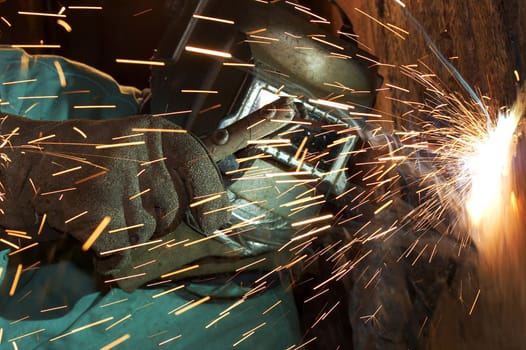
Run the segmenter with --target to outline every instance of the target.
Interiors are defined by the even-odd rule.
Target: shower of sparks
[[[398,67],[382,64],[418,81],[428,93],[426,101],[392,100],[410,107],[404,129],[394,130],[390,136],[382,126],[393,121],[375,109],[365,112],[345,100],[343,93],[364,94],[371,91],[357,91],[336,81],[323,83],[338,93],[306,100],[317,108],[340,112],[344,117],[337,121],[314,121],[298,118],[291,120],[269,119],[273,123],[284,127],[278,135],[248,140],[248,145],[263,150],[270,148],[292,148],[288,158],[295,161],[279,170],[247,165],[227,172],[233,181],[256,181],[259,185],[239,192],[243,195],[273,193],[276,200],[282,200],[273,208],[287,211],[287,225],[294,233],[278,252],[290,253],[287,261],[278,264],[248,287],[252,289],[238,302],[228,308],[204,327],[217,325],[249,297],[267,289],[266,279],[274,273],[303,268],[318,261],[332,264],[332,270],[325,280],[318,283],[304,303],[310,303],[329,294],[332,282],[341,280],[365,261],[372,251],[368,249],[349,259],[350,252],[373,241],[385,243],[404,226],[413,223],[418,230],[439,226],[450,211],[461,216],[465,209],[475,225],[498,205],[501,180],[509,169],[510,151],[521,110],[514,108],[507,112],[494,125],[472,107],[472,103],[442,90],[434,75],[421,66],[411,65]],[[175,247],[180,255],[198,244],[217,239],[243,237],[270,216],[270,212],[246,219],[226,229],[198,238],[173,239],[169,241],[155,240],[102,252],[103,256],[147,246],[149,251]],[[152,296],[152,303],[186,287],[182,284],[172,285],[181,274],[201,268],[195,261],[175,267],[158,277],[175,279],[149,284],[163,289]],[[439,246],[417,240],[400,255],[399,261],[408,258],[412,264],[431,261]],[[403,216],[380,222],[400,208],[398,199],[402,194],[399,184],[403,176],[419,198],[418,204]],[[16,254],[37,246],[38,242],[23,246],[29,234],[6,230],[6,239],[0,238],[1,242],[14,249],[9,255]],[[349,241],[342,239],[319,248],[314,248],[333,228],[347,230],[346,224],[359,221],[360,227],[349,233]],[[62,146],[87,146],[112,152],[114,148],[144,145],[145,140],[110,144],[61,143]],[[378,24],[400,39],[406,39],[410,33],[399,26],[383,22],[356,8],[358,13]],[[232,59],[232,53],[187,45],[185,51],[222,59]],[[106,216],[81,247],[86,252],[107,228],[112,218]],[[267,27],[247,33],[251,43],[275,44],[279,39],[265,34]],[[326,193],[322,185],[341,175],[348,186],[337,193]],[[247,207],[265,205],[267,199],[211,210],[205,216],[222,211],[231,213]],[[334,164],[340,160],[364,155],[369,159],[334,169],[324,170],[321,163]],[[213,297],[207,296],[181,306],[170,312],[178,316],[208,301]],[[346,203],[336,214],[316,213],[317,208],[331,201]],[[338,299],[324,306],[312,327],[320,323],[341,304]],[[174,129],[132,128],[132,132],[175,134],[188,132],[174,127]],[[237,274],[268,263],[270,259],[264,257],[234,268]],[[362,149],[353,149],[334,154],[336,149],[363,136],[366,140]],[[164,66],[166,62],[117,58],[117,63],[157,66]],[[323,36],[311,35],[311,39],[331,50],[345,48]],[[259,331],[268,328],[264,322],[244,333],[232,346],[236,347]],[[27,141],[27,145],[49,146],[54,135],[35,135],[35,139]],[[223,193],[193,199],[189,207],[194,208],[222,197]],[[51,339],[52,341],[113,320],[109,317]],[[377,269],[366,279],[365,288],[371,289],[382,277],[382,269]],[[385,93],[411,93],[404,86],[390,82],[385,84]],[[143,228],[145,223],[131,224],[109,230],[108,235]],[[270,154],[261,153],[237,158],[238,163],[273,158]],[[298,11],[324,23],[330,22],[305,7],[290,3]],[[225,24],[235,24],[231,20],[194,14],[194,19]],[[81,165],[69,167],[51,174],[55,178],[85,169]],[[179,89],[186,94],[219,95],[222,91],[212,90]],[[149,198],[151,187],[126,197],[131,201]],[[115,109],[117,105],[73,105],[74,109]],[[362,317],[365,323],[376,322],[383,308],[380,304],[373,313]],[[170,158],[136,160],[141,167],[160,162],[169,164]],[[62,67],[54,61],[58,81],[63,88],[67,85]],[[109,283],[144,277],[145,272],[105,280]],[[102,348],[111,349],[130,339],[134,335],[126,334]],[[14,296],[23,266],[19,264],[9,294]],[[237,62],[222,62],[222,66],[254,68],[254,63]],[[79,184],[109,173],[105,170],[73,182]],[[56,99],[60,96],[19,96],[23,100]],[[158,117],[192,113],[191,109],[152,115]],[[70,187],[56,191],[40,193],[41,196],[60,194],[78,189]],[[311,144],[328,136],[329,142],[317,151]],[[102,10],[102,7],[69,6],[67,10]],[[3,86],[36,82],[36,79],[2,82]],[[66,17],[63,10],[58,14],[36,13],[20,13],[26,15]],[[137,271],[158,261],[153,260],[135,262]],[[71,223],[87,214],[87,210],[64,220],[65,225]],[[2,148],[18,135],[16,130],[3,138]],[[88,133],[73,126],[77,138],[89,139]],[[105,328],[110,329],[133,317],[128,314]],[[328,57],[347,59],[351,56],[326,51]],[[264,311],[264,316],[282,303],[280,299]],[[349,122],[366,118],[363,129]],[[256,130],[266,119],[251,124],[246,130]],[[15,47],[59,47],[59,45],[19,45]],[[60,18],[57,23],[69,32],[72,28]],[[454,231],[456,222],[446,224],[445,233]],[[162,346],[182,337],[178,335],[157,344]],[[355,56],[376,65],[380,63],[359,54]],[[47,217],[44,213],[37,234],[42,232]],[[112,141],[144,135],[113,136]],[[295,349],[302,348],[318,339],[311,338]],[[39,330],[12,339],[16,340],[44,331]],[[199,112],[201,113],[221,107],[217,104]],[[305,130],[316,127],[317,131],[308,136]],[[127,302],[123,299],[100,307]],[[288,90],[283,84],[275,94]],[[286,32],[289,37],[297,39],[302,37]],[[313,47],[295,47],[306,52]],[[474,309],[480,290],[469,311]],[[292,141],[296,135],[301,142]],[[151,11],[146,9],[135,16]]]

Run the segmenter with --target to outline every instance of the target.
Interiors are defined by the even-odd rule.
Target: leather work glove
[[[227,210],[218,210],[228,205],[221,177],[213,161],[198,139],[166,120],[149,116],[136,116],[128,118],[99,121],[85,120],[70,120],[61,122],[39,121],[8,115],[0,119],[0,179],[1,185],[0,224],[5,230],[0,236],[0,248],[8,247],[13,251],[41,241],[53,240],[64,234],[69,234],[83,243],[83,249],[95,252],[98,273],[108,276],[130,263],[130,249],[118,250],[163,236],[175,230],[189,209],[201,231],[212,232],[228,221]],[[189,208],[189,204],[204,199],[211,199],[196,206]],[[116,249],[115,253],[105,253]]]

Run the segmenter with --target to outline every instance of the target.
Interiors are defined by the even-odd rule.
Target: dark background
[[[12,26],[8,26],[4,21],[0,21],[0,44],[37,44],[42,40],[44,44],[61,44],[61,49],[27,49],[28,53],[56,54],[88,64],[110,74],[122,84],[146,88],[149,84],[149,69],[147,65],[140,65],[116,63],[115,58],[122,58],[144,60],[150,59],[161,38],[169,19],[173,17],[173,6],[178,1],[151,0],[147,1],[137,0],[83,1],[12,0],[0,1],[0,15],[7,19]],[[58,13],[62,6],[74,6],[77,5],[103,6],[103,10],[66,10],[67,18],[63,18],[73,29],[68,33],[64,28],[56,23],[58,18],[36,16],[20,15],[18,11]]]

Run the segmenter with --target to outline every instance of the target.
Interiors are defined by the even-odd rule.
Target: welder
[[[304,94],[305,99],[326,95],[320,69],[328,69],[326,55],[334,45],[343,47],[330,63],[335,73],[340,65],[352,69],[343,78],[347,89],[362,91],[346,99],[365,109],[373,103],[377,77],[360,57],[344,57],[361,52],[351,43],[328,36],[315,41],[308,37],[310,29],[329,34],[322,29],[308,26],[309,15],[304,8],[284,3],[275,5],[234,1],[227,7],[224,2],[188,1],[181,7],[178,19],[172,22],[153,60],[164,64],[153,71],[150,115],[141,115],[149,97],[137,89],[119,86],[112,78],[88,66],[56,56],[27,54],[18,48],[6,48],[0,51],[2,156],[2,254],[0,310],[3,342],[36,348],[99,348],[121,338],[124,347],[182,346],[187,347],[198,345],[216,349],[235,346],[243,348],[285,348],[302,343],[297,313],[290,287],[291,279],[287,271],[269,274],[275,267],[292,262],[290,255],[275,253],[291,236],[290,223],[276,227],[262,225],[241,241],[216,233],[235,225],[228,209],[233,191],[226,192],[223,177],[232,167],[215,158],[212,150],[223,143],[213,131],[236,123],[272,101],[295,112],[296,103],[276,100],[281,84],[288,96]],[[219,57],[189,52],[188,47],[211,45],[219,52],[229,52],[231,57]],[[255,31],[266,26],[269,30],[260,37],[280,36],[279,47],[267,50]],[[313,52],[279,57],[295,43],[313,45]],[[235,18],[235,26],[207,21],[207,17],[226,17]],[[185,96],[184,88],[198,91]],[[186,115],[177,113],[183,108],[191,111]],[[204,95],[203,90],[220,91]],[[259,207],[262,212],[272,208]]]
[[[2,162],[2,252],[0,322],[4,341],[39,348],[99,348],[117,339],[123,347],[146,348],[157,346],[221,348],[288,348],[295,345],[353,347],[345,328],[317,326],[302,335],[292,292],[296,277],[292,272],[298,259],[286,246],[295,233],[286,203],[312,189],[295,176],[253,180],[239,159],[251,159],[252,165],[278,174],[294,167],[315,177],[321,171],[277,148],[267,147],[265,153],[246,146],[255,138],[275,137],[288,125],[342,123],[348,115],[339,110],[351,105],[356,114],[370,112],[380,80],[369,64],[375,60],[356,46],[348,22],[339,39],[326,30],[331,23],[301,3],[234,1],[178,1],[177,12],[152,59],[151,92],[120,86],[109,76],[86,65],[56,56],[29,55],[17,48],[0,50],[0,91]],[[344,317],[342,324],[353,323],[356,348],[406,344],[399,333],[378,332],[373,323],[362,322],[359,315],[378,306],[367,305],[362,280],[357,279],[348,311],[342,307],[326,317]],[[345,177],[328,176],[317,189],[328,198],[346,190]],[[369,131],[364,118],[347,118],[344,125],[359,130],[363,141],[373,144],[384,137]],[[324,149],[333,139],[316,138],[307,130],[284,129]],[[301,210],[295,221],[326,214],[327,206],[322,204]],[[351,155],[359,143],[355,136],[332,150]],[[325,173],[341,174],[351,156],[339,162],[327,162]],[[384,285],[406,291],[398,273]],[[368,256],[365,262],[385,261],[386,248]],[[385,310],[401,299],[382,296]],[[237,144],[238,132],[254,129]],[[337,241],[348,232],[339,230],[331,239]],[[336,332],[334,336],[320,334],[319,328]],[[319,315],[311,315],[312,323],[319,323]],[[258,135],[263,125],[273,126]],[[291,148],[301,151],[300,141]]]

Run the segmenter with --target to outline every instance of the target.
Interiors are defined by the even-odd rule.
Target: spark
[[[302,261],[308,257],[308,256],[309,255],[305,254],[300,257],[296,259],[284,266],[283,265],[283,269],[289,269],[298,263]]]
[[[176,311],[175,314],[177,316],[196,307],[197,306],[202,304],[210,300],[211,298],[210,296],[206,296]]]
[[[149,241],[132,245],[127,246],[110,250],[101,252],[100,254],[101,256],[108,255],[118,252],[136,248],[151,245],[156,244],[163,241],[160,239],[157,240]]]
[[[279,39],[278,38],[274,38],[265,36],[254,35],[250,35],[251,38],[266,40],[271,41],[279,41]]]
[[[41,143],[39,142],[50,139],[55,137],[57,135],[53,134],[51,135],[45,136],[35,139],[28,141],[27,144]]]
[[[61,48],[61,45],[55,44],[12,44],[8,46],[14,48],[51,48],[56,49]]]
[[[130,334],[125,334],[117,339],[102,347],[100,350],[108,350],[112,349],[117,346],[123,343],[129,339],[131,338]]]
[[[200,116],[201,115],[208,112],[216,109],[221,108],[222,105],[220,104],[217,104],[213,105],[209,107],[203,109],[199,111]]]
[[[68,306],[67,305],[64,305],[55,307],[51,308],[45,309],[40,310],[41,313],[51,312],[53,311],[60,310],[68,308]]]
[[[471,315],[474,310],[476,304],[478,300],[480,293],[480,289],[478,290],[472,305],[470,309],[468,314]]]
[[[175,287],[159,293],[152,295],[152,297],[153,299],[166,295],[184,288],[186,286],[184,285],[180,285]]]
[[[74,104],[73,109],[112,109],[116,108],[116,105],[75,105]]]
[[[57,176],[70,173],[78,170],[82,169],[82,166],[78,166],[71,168],[60,171],[52,174],[52,176]]]
[[[162,280],[163,279],[169,277],[186,272],[197,269],[201,266],[197,264],[194,265],[180,269],[177,270],[166,274],[161,275]]]
[[[304,234],[291,238],[291,241],[295,241],[300,240],[326,230],[332,227],[331,225],[325,225],[325,226],[312,230]]]
[[[17,267],[13,281],[9,291],[9,296],[14,296],[22,271],[23,266],[22,264],[18,264]]]
[[[6,231],[7,235],[19,238],[31,240],[33,238],[29,236],[26,235],[28,234],[20,234],[12,232],[10,232]]]
[[[145,141],[135,141],[131,142],[126,142],[122,143],[110,144],[98,145],[94,147],[97,149],[106,149],[122,147],[127,147],[131,146],[144,145],[145,143]]]
[[[268,145],[273,144],[271,145],[291,144],[291,140],[289,139],[261,139],[257,140],[248,140],[247,143],[249,145]]]
[[[148,8],[150,9],[146,9],[137,13],[133,14],[133,17],[141,16],[142,15],[150,12],[154,9]]]
[[[234,24],[236,23],[232,20],[224,19],[215,17],[211,17],[197,14],[193,14],[192,17],[198,19],[205,20],[222,23],[227,24]]]
[[[152,259],[154,260],[151,260],[147,262],[134,266],[133,265],[133,269],[139,269],[146,266],[153,264],[157,262],[157,259]]]
[[[408,93],[410,92],[409,90],[392,84],[388,83],[384,84],[387,86],[395,89],[401,91]]]
[[[64,28],[68,33],[72,32],[72,28],[70,24],[65,21],[61,19],[58,19],[57,22],[57,24]],[[62,86],[62,80],[61,82],[61,86],[63,87],[66,85]]]
[[[192,46],[187,46],[186,45],[185,50],[189,52],[207,55],[216,57],[225,58],[232,58],[231,54],[227,52],[209,49]]]
[[[4,17],[2,16],[0,16],[0,18],[8,27],[12,27],[11,23]]]
[[[521,79],[520,78],[519,72],[516,70],[514,70],[514,76],[517,82],[520,82]]]
[[[15,81],[3,82],[2,85],[7,86],[7,85],[11,85],[25,83],[35,82],[38,80],[35,78],[31,79],[19,80]]]
[[[132,131],[135,132],[151,132],[170,133],[185,133],[188,131],[184,129],[168,129],[148,128],[132,128]]]
[[[144,223],[142,223],[140,224],[130,225],[125,227],[109,230],[108,233],[116,233],[124,231],[127,231],[132,229],[144,227]]]
[[[228,313],[235,308],[239,306],[246,301],[245,300],[244,298],[241,298],[233,304],[229,306],[229,307],[224,310],[220,312],[220,315],[223,315]]]
[[[225,66],[245,67],[247,67],[251,68],[256,66],[256,65],[252,63],[232,62],[223,62],[222,65]]]
[[[38,99],[56,99],[59,97],[56,95],[37,95],[33,96],[19,96],[18,99],[21,100]]]
[[[322,291],[309,298],[306,299],[302,302],[305,304],[309,302],[326,293],[330,291],[330,289],[326,289]]]
[[[82,131],[82,130],[75,126],[72,129],[78,133],[85,139],[87,138],[87,134]]]
[[[192,113],[192,112],[191,108],[190,110],[185,110],[169,112],[162,113],[152,114],[152,117],[158,117],[167,116],[183,114],[187,114]]]
[[[158,346],[163,346],[170,342],[178,339],[182,337],[182,335],[178,335],[174,337],[173,337],[159,343]]]
[[[67,16],[63,14],[48,13],[42,12],[41,12],[19,11],[18,10],[18,14],[23,15],[38,16],[53,17],[57,17],[64,18]]]
[[[85,242],[83,243],[82,248],[83,251],[88,251],[94,243],[104,231],[111,221],[111,217],[109,216],[105,216]]]
[[[322,21],[327,22],[327,19],[324,18],[310,11],[309,10],[308,8],[301,6],[301,7],[296,5],[295,7],[294,5],[294,9],[301,12],[305,13]]]
[[[40,242],[35,242],[29,245],[13,251],[9,253],[8,252],[8,256],[12,256],[34,247],[38,245],[39,243]],[[0,277],[2,271],[0,269]]]
[[[68,6],[68,9],[73,10],[101,10],[104,8],[101,6]]]
[[[301,204],[308,201],[313,201],[324,197],[325,195],[321,194],[323,195],[317,195],[319,196],[301,198],[296,200],[280,204],[280,207],[289,207],[297,205],[297,204]]]
[[[390,200],[389,201],[385,203],[377,209],[374,211],[374,215],[376,215],[382,211],[394,202],[393,201],[392,199]]]
[[[27,236],[27,232],[25,231],[9,229],[5,229],[5,232],[9,234],[16,234],[24,236]]]
[[[128,298],[124,298],[119,300],[118,300],[105,304],[98,306],[101,308],[103,308],[117,304],[128,301]]]
[[[295,172],[290,171],[292,172],[288,172],[270,173],[265,173],[265,177],[270,178],[279,177],[292,176],[311,175],[311,173],[307,171],[293,171]]]
[[[81,213],[74,216],[69,219],[66,220],[65,223],[66,224],[71,222],[75,220],[88,213],[88,211],[85,211]]]
[[[354,107],[350,105],[322,99],[309,99],[309,102],[315,104],[333,108],[346,110],[353,109]]]
[[[236,269],[235,272],[239,272],[250,268],[266,260],[266,258],[262,258],[255,261],[245,265]]]
[[[317,222],[327,220],[333,218],[333,215],[331,214],[327,214],[317,217],[315,217],[292,223],[291,226],[294,227],[306,225]]]
[[[103,282],[107,284],[111,283],[125,280],[130,279],[142,277],[146,275],[146,273],[140,273],[138,274],[130,275],[122,277],[112,279],[108,280],[106,280]]]
[[[138,134],[126,135],[122,136],[112,137],[112,139],[113,141],[117,140],[121,140],[123,139],[137,137],[144,136],[144,133],[140,133]]]
[[[250,330],[243,333],[242,336],[243,336],[240,340],[233,344],[233,347],[235,347],[245,340],[247,339],[254,334],[255,334],[256,330],[266,325],[266,322],[264,322]]]
[[[216,194],[207,198],[194,202],[189,205],[190,208],[194,208],[203,204],[213,201],[222,197],[222,194]]]
[[[30,336],[44,332],[46,330],[43,328],[41,329],[36,330],[32,332],[31,332],[18,336],[14,338],[9,339],[8,342],[14,342],[16,341],[24,338]],[[0,331],[0,342],[1,344],[2,333],[3,333],[1,328]]]
[[[91,180],[98,177],[106,174],[108,172],[105,170],[99,172],[89,176],[83,178],[75,181],[74,183],[77,185]]]
[[[149,189],[146,189],[129,197],[129,199],[130,201],[135,199],[151,191],[151,188],[147,188]]]
[[[209,328],[218,322],[222,319],[230,315],[230,312],[227,312],[213,320],[205,326],[205,329],[207,329]]]
[[[188,89],[181,89],[181,92],[184,93],[194,93],[201,94],[199,93],[206,94],[216,94],[220,93],[216,90],[206,90]]]
[[[405,37],[393,29],[383,23],[372,16],[361,10],[357,8],[354,8],[355,10],[373,21],[386,29],[397,36],[398,37],[403,40],[405,40]]]
[[[77,190],[77,188],[73,187],[72,188],[68,188],[54,191],[44,192],[39,195],[44,196],[45,196],[57,194],[61,194],[65,192],[68,192]]]
[[[160,66],[165,66],[166,64],[165,62],[159,61],[146,60],[126,59],[122,58],[119,58],[115,59],[116,64],[117,63],[134,64],[141,65]]]
[[[304,348],[309,344],[313,342],[318,338],[316,337],[314,337],[312,338],[307,341],[303,343],[299,346],[298,347],[294,347],[293,350],[298,350],[302,348]]]
[[[108,330],[123,322],[130,318],[133,315],[129,314],[116,321],[107,327],[106,326],[105,331],[109,331]]]
[[[23,317],[22,317],[19,319],[13,321],[8,324],[13,325],[23,321],[29,319],[29,316],[27,315]]]
[[[318,37],[314,36],[311,36],[312,39],[319,42],[324,44],[338,49],[343,51],[345,48],[341,46],[330,42],[322,39]]]

